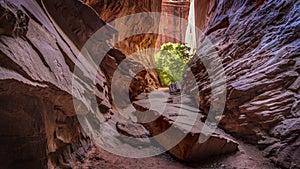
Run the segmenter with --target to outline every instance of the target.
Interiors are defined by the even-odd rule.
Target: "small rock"
[[[129,122],[117,122],[116,125],[117,131],[120,133],[122,140],[132,145],[136,146],[140,149],[142,149],[142,146],[146,146],[150,144],[150,140],[149,137],[150,135],[147,129],[144,128],[143,125],[137,123]]]
[[[172,82],[170,86],[169,87],[169,92],[172,94],[176,94],[181,92],[182,86],[181,88],[181,83],[179,82]]]

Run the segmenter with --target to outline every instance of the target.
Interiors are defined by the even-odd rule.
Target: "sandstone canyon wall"
[[[202,32],[206,31],[205,30],[209,25],[210,21],[212,17],[212,12],[214,12],[214,9],[216,6],[217,5],[215,0],[203,0],[201,1],[195,1],[195,26]],[[202,36],[198,34],[197,37]]]
[[[160,27],[161,31],[166,33],[167,36],[159,35],[158,38],[156,45],[157,48],[160,49],[161,45],[168,42],[179,43],[185,43],[185,38],[187,26],[187,23],[188,18],[189,14],[190,2],[188,1],[177,1],[163,0],[162,3],[162,16],[170,16],[172,17],[162,17],[161,24],[160,22]],[[176,17],[181,18],[187,22],[183,22],[182,21],[182,20],[175,19],[174,20],[172,16],[176,16]]]
[[[140,18],[133,17],[127,19],[125,25],[112,25],[118,30],[119,34],[117,38],[118,42],[115,47],[123,52],[125,55],[133,57],[138,60],[144,63],[144,59],[148,62],[152,62],[152,52],[148,53],[146,52],[141,56],[137,56],[133,53],[145,50],[143,49],[155,48],[155,44],[157,39],[158,34],[145,34],[130,36],[131,33],[137,32],[140,30],[152,32],[155,32],[159,29],[160,17],[148,16],[150,17]],[[95,0],[82,0],[98,12],[100,18],[109,23],[119,18],[126,17],[126,16],[141,13],[156,12],[160,12],[161,8],[162,0],[152,1],[154,0],[142,0],[138,1],[132,0]],[[124,36],[128,38],[125,39],[119,38]]]
[[[153,58],[155,47],[156,42],[158,35],[151,32],[157,32],[159,28],[160,19],[160,15],[147,15],[147,13],[152,12],[161,12],[161,0],[154,1],[152,0],[142,0],[138,1],[132,0],[81,0],[88,5],[92,7],[98,14],[101,19],[110,24],[118,31],[117,35],[115,37],[113,46],[120,51],[126,55],[126,57],[131,58],[136,61],[143,65],[147,70],[143,71],[139,76],[143,76],[138,80],[144,82],[133,82],[132,85],[133,88],[142,88],[147,90],[145,91],[149,91],[159,87],[160,85],[156,71],[153,70],[154,62],[154,58]],[[141,16],[136,16],[130,17],[130,15],[140,14],[139,13],[145,14]],[[136,34],[136,32],[150,32],[148,33]],[[147,86],[142,84],[147,84]]]
[[[1,168],[69,168],[73,166],[73,162],[81,160],[92,143],[89,136],[84,132],[79,123],[75,110],[78,106],[83,110],[81,116],[92,116],[95,121],[87,121],[87,123],[98,123],[102,120],[114,123],[121,120],[113,108],[110,87],[112,74],[118,65],[123,59],[140,50],[155,46],[157,35],[145,34],[126,39],[113,47],[103,42],[100,49],[110,49],[100,66],[96,79],[92,79],[87,75],[91,73],[86,64],[80,62],[78,55],[80,49],[94,32],[116,18],[139,12],[159,12],[161,7],[161,1],[152,0],[132,1],[112,1],[106,0],[84,1],[95,9],[97,13],[87,6],[77,0],[51,1],[29,0],[23,1],[12,0],[8,1],[0,1],[0,84],[0,160]],[[278,166],[286,168],[298,168],[300,152],[299,148],[300,116],[299,86],[300,60],[300,33],[300,2],[293,0],[251,0],[241,1],[221,0],[201,1],[196,6],[196,25],[216,44],[214,48],[223,64],[227,80],[227,101],[220,127],[237,137],[242,138],[262,149]],[[191,64],[191,70],[195,75],[199,86],[200,106],[204,113],[207,113],[211,102],[209,78],[205,67],[196,56]],[[151,90],[159,86],[156,75],[154,71],[145,71],[135,78],[131,91],[132,95],[137,95],[141,92]],[[89,110],[87,93],[95,93],[97,100],[96,104],[104,115],[100,116]],[[148,25],[159,22],[156,17],[143,20],[137,20],[137,25]],[[72,93],[72,78],[79,79],[78,85],[83,87]],[[149,53],[135,55],[141,60],[152,60]],[[146,66],[137,63],[133,58],[128,65],[133,68]],[[210,54],[201,55],[201,47],[198,52],[199,56],[210,59]],[[109,27],[107,31],[112,32],[120,28]],[[79,74],[73,75],[74,68],[78,68]],[[187,80],[184,87],[189,90],[189,84]],[[159,28],[145,26],[150,30]],[[138,86],[143,86],[138,91],[134,91]],[[120,86],[120,94],[125,90]],[[201,34],[197,39],[201,42]],[[76,103],[74,108],[74,98]]]
[[[197,11],[196,24],[215,45],[214,47],[208,46],[202,43],[197,53],[199,57],[195,57],[191,65],[191,70],[194,74],[198,84],[201,109],[207,114],[212,100],[210,86],[210,80],[206,69],[216,62],[212,60],[212,55],[217,54],[224,67],[227,81],[227,95],[225,111],[221,120],[221,127],[226,131],[249,142],[257,145],[260,149],[264,150],[266,156],[271,158],[276,165],[286,168],[299,168],[300,142],[299,131],[300,121],[299,87],[300,59],[300,1],[290,0],[278,0],[274,1],[258,0],[234,1],[228,0],[209,1],[203,6],[198,6],[195,8],[206,9],[201,11]],[[221,70],[220,66],[213,71],[216,75],[220,74]],[[208,53],[200,52],[210,48],[216,49]],[[208,67],[205,67],[201,60],[209,61]],[[186,81],[184,86],[188,89],[190,84]],[[198,36],[199,43],[201,41],[203,36]],[[191,90],[190,93],[195,93],[195,90]],[[214,84],[217,89],[219,84]]]
[[[73,98],[77,101],[75,106],[82,106],[86,116],[97,116],[90,112],[86,103],[91,98],[85,98],[86,89],[96,94],[98,108],[108,116],[113,114],[110,95],[108,88],[112,71],[116,69],[116,65],[126,56],[118,50],[111,48],[100,67],[106,71],[99,70],[95,81],[89,77],[90,71],[78,58],[79,50],[93,33],[106,24],[97,15],[91,8],[76,0],[58,1],[11,1],[1,2],[0,50],[1,54],[1,90],[0,94],[1,106],[1,150],[0,154],[1,168],[51,168],[56,167],[63,168],[72,166],[72,162],[80,160],[85,154],[91,143],[89,137],[83,132],[78,120],[74,107]],[[83,80],[78,84],[83,89],[72,93],[72,78],[78,78]],[[73,71],[76,66],[81,74],[74,75]],[[103,43],[102,49],[110,48],[108,43]],[[132,66],[139,66],[133,60]]]
[[[6,29],[5,35],[14,35],[12,36],[5,36],[1,35],[1,101],[2,130],[1,135],[3,150],[1,153],[1,165],[5,168],[16,168],[20,167],[37,168],[51,167],[59,166],[60,168],[69,167],[71,162],[79,159],[84,156],[90,144],[89,138],[85,135],[80,126],[73,106],[72,85],[73,72],[75,64],[78,60],[77,56],[79,52],[75,45],[80,46],[87,39],[89,34],[98,29],[105,24],[98,17],[90,8],[77,1],[65,1],[62,3],[59,1],[44,5],[56,5],[58,10],[64,9],[65,15],[70,21],[78,21],[74,22],[64,23],[69,27],[74,29],[75,33],[68,34],[69,38],[60,29],[50,18],[45,12],[49,9],[43,8],[35,1],[12,1],[1,3],[2,14],[3,18],[15,25],[12,29]],[[108,94],[105,75],[100,72],[97,81],[98,90],[99,90],[97,97],[101,100],[99,107],[108,111],[111,107]],[[80,24],[88,22],[87,18],[93,22],[93,27],[89,27],[85,24]],[[88,70],[81,65],[80,69],[83,74],[88,74]],[[84,105],[84,98],[77,95],[75,98]],[[88,79],[80,85],[91,85],[92,80]],[[78,17],[79,12],[85,13]],[[78,91],[83,94],[86,91]],[[24,32],[22,34],[14,32]],[[73,7],[70,9],[65,7]]]
[[[58,166],[63,167],[69,166],[71,161],[82,158],[90,145],[89,138],[83,133],[78,121],[73,107],[71,91],[72,69],[72,65],[76,58],[76,49],[74,45],[66,43],[65,39],[62,34],[58,32],[43,10],[36,1],[19,1],[1,2],[1,33],[0,37],[1,75],[1,93],[0,91],[1,105],[0,111],[1,119],[1,147],[0,158],[1,168],[42,168]]]

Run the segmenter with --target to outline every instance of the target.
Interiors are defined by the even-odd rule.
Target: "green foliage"
[[[193,55],[189,53],[190,49],[190,48],[182,44],[174,43],[170,43],[170,42],[162,45],[160,50],[155,56],[155,62],[162,85],[163,86],[168,86],[173,82],[178,81],[182,82],[183,78],[183,74],[187,68],[190,61]]]

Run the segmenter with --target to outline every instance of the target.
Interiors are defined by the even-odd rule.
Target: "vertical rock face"
[[[88,38],[90,33],[98,29],[105,24],[92,9],[78,1],[69,0],[62,3],[59,1],[51,1],[51,3],[44,3],[43,1],[39,4],[33,0],[24,1],[13,0],[0,3],[1,24],[0,29],[0,55],[1,59],[0,66],[0,114],[1,118],[0,141],[1,145],[0,158],[0,168],[52,168],[56,167],[63,168],[71,167],[72,161],[79,160],[83,157],[91,143],[89,137],[83,132],[76,115],[73,102],[73,97],[79,104],[85,106],[85,101],[89,98],[84,98],[84,93],[88,88],[92,91],[96,90],[96,97],[101,100],[98,104],[100,108],[110,112],[111,108],[109,101],[107,82],[104,73],[100,70],[94,84],[91,79],[83,80],[80,85],[86,90],[76,91],[80,94],[72,96],[72,86],[73,72],[75,65],[79,66],[83,76],[89,73],[85,65],[81,65],[77,56],[79,52],[76,46],[80,46]],[[51,14],[53,9],[47,8],[42,8],[46,6],[56,5],[57,9],[63,9],[64,15],[66,21],[74,19],[72,16],[77,15],[76,21],[71,24],[65,21],[61,28],[53,21],[48,20],[53,17],[45,13]],[[65,34],[62,29],[68,26],[74,30]],[[65,7],[71,4],[75,4],[71,10]],[[89,88],[90,85],[97,86],[97,89]],[[90,22],[92,25],[80,24]],[[78,11],[84,13],[79,16]],[[70,40],[74,40],[75,46]]]
[[[260,148],[265,150],[266,155],[272,159],[276,164],[286,168],[297,168],[300,164],[298,159],[300,154],[299,130],[300,108],[299,99],[300,49],[300,2],[291,0],[283,1],[284,0],[272,1],[256,0],[238,1],[223,0],[206,2],[213,5],[207,8],[211,10],[196,11],[201,18],[197,18],[198,25],[201,29],[205,30],[206,34],[216,46],[218,58],[222,61],[226,76],[227,82],[227,100],[224,115],[221,121],[221,126],[227,131],[245,139],[252,143],[259,145]],[[197,80],[199,89],[200,106],[207,114],[211,103],[210,84],[208,75],[203,64],[200,59],[195,58],[191,64],[191,69]],[[211,59],[212,52],[205,55],[201,56],[207,60]],[[219,74],[221,69],[216,69],[214,73]],[[187,88],[190,84],[187,82],[183,85]],[[210,20],[209,25],[207,24],[206,20]],[[199,5],[195,8],[202,8]]]
[[[162,1],[160,0],[155,1],[149,0],[143,0],[139,1],[131,0],[97,0],[82,0],[87,4],[91,6],[92,8],[96,10],[100,18],[109,23],[116,19],[130,15],[139,13],[160,12],[161,8]],[[115,46],[120,50],[124,53],[124,54],[128,56],[136,52],[141,50],[155,47],[157,36],[156,34],[143,34],[141,35],[136,35],[132,37],[129,37],[125,39],[116,39],[120,42]],[[120,34],[130,35],[131,32],[137,32],[141,29],[151,31],[149,32],[158,30],[160,18],[154,18],[150,16],[149,18],[133,18],[128,20],[126,24],[128,27],[124,26],[120,27],[116,27]],[[142,58],[145,59],[150,59],[148,58]]]
[[[119,50],[126,55],[127,58],[130,58],[137,62],[141,63],[145,67],[144,71],[137,75],[134,79],[138,79],[138,81],[133,80],[132,85],[131,83],[132,88],[138,89],[138,91],[132,92],[134,97],[135,96],[142,91],[140,90],[148,91],[152,90],[160,86],[157,73],[152,69],[154,64],[154,50],[150,50],[155,48],[156,41],[158,35],[150,32],[158,32],[160,20],[159,15],[154,16],[146,14],[152,12],[161,12],[161,0],[154,1],[150,0],[143,0],[139,1],[133,0],[87,0],[82,0],[87,4],[93,8],[98,14],[101,19],[110,24],[116,29],[118,33],[115,38],[116,44],[113,44],[115,48]],[[127,16],[137,14],[139,13],[143,13],[148,16],[147,18],[139,16],[129,17]],[[119,18],[123,18],[126,17],[126,23],[120,24]],[[135,32],[149,32],[148,33],[139,34]]]
[[[86,42],[97,30],[106,25],[90,7],[77,0],[56,1],[39,1],[31,0],[25,1],[11,0],[0,3],[0,55],[1,59],[0,66],[0,126],[0,141],[1,145],[0,158],[0,168],[65,168],[72,167],[74,161],[80,161],[91,144],[90,138],[83,130],[78,119],[79,115],[87,123],[99,124],[101,120],[110,119],[114,112],[111,103],[110,87],[113,74],[119,65],[126,57],[120,50],[113,48],[105,40],[96,44],[101,46],[94,51],[89,51],[93,54],[102,51],[108,50],[98,68],[96,77],[90,77],[93,66],[81,60],[80,51]],[[131,83],[131,88],[118,88],[119,94],[129,90],[132,96],[158,86],[157,82],[150,80],[156,78],[156,75],[143,70],[138,76],[129,79],[124,76],[118,82],[122,85],[124,78]],[[132,59],[127,59],[129,67],[127,71],[138,68],[145,69],[144,65],[140,64]],[[110,39],[110,35],[115,34],[116,30],[109,25],[106,30],[105,38]],[[91,104],[96,105],[103,114],[95,114],[90,110]],[[158,6],[149,2],[146,6],[155,11]],[[87,94],[92,92],[96,103],[90,103],[91,99]],[[75,83],[78,88],[73,88]],[[87,117],[95,118],[84,119]]]
[[[156,48],[160,49],[161,45],[168,42],[179,43],[184,43],[185,41],[185,36],[187,27],[187,21],[189,14],[190,2],[188,1],[183,1],[163,0],[162,3],[162,15],[170,16],[171,17],[166,17],[161,20],[160,29],[168,35],[171,35],[171,37],[167,36],[160,35],[156,44]],[[174,19],[173,16],[175,16],[179,18],[182,18],[182,20]]]
[[[132,58],[127,65],[136,66],[132,69],[147,66],[136,63],[135,59],[152,61],[149,52],[130,56],[137,51],[151,47],[155,47],[156,35],[148,34],[139,35],[125,39],[109,51],[99,67],[97,77],[93,79],[88,76],[91,72],[85,63],[81,63],[78,56],[79,52],[78,48],[82,47],[92,34],[115,18],[141,12],[160,11],[162,1],[113,1],[103,0],[85,1],[99,12],[96,12],[77,0],[63,0],[43,1],[25,0],[0,1],[0,160],[0,168],[71,168],[73,160],[80,160],[91,144],[90,138],[83,132],[76,115],[73,100],[77,100],[75,106],[82,107],[81,116],[95,116],[94,121],[86,121],[86,123],[100,123],[100,117],[90,111],[88,103],[91,99],[87,97],[85,93],[93,93],[97,99],[97,105],[108,120],[115,112],[112,108],[109,90],[112,75],[118,66],[127,56]],[[221,0],[219,1],[207,1],[209,5],[195,8],[203,9],[203,13],[198,11],[197,25],[202,28],[215,44],[219,57],[222,61],[227,78],[227,102],[224,115],[221,121],[221,127],[227,131],[258,145],[277,164],[286,168],[297,168],[299,164],[300,96],[299,92],[300,54],[300,25],[300,2],[291,0],[279,0],[275,1],[253,0],[241,1]],[[209,78],[201,61],[195,58],[191,64],[191,68],[198,82],[200,93],[200,106],[207,114],[211,100],[209,88]],[[131,82],[131,92],[133,96],[146,90],[150,90],[158,86],[155,71],[144,71]],[[155,30],[159,28],[155,26],[159,21],[158,17],[131,21],[140,25],[145,25],[144,29]],[[80,88],[72,94],[72,83],[73,78],[78,79]],[[101,49],[112,48],[106,43],[102,43]],[[127,128],[119,127],[120,131],[127,133]],[[79,73],[75,75],[73,71],[77,65]],[[189,88],[188,80],[182,88]],[[127,89],[119,88],[120,93]],[[105,20],[103,21],[98,17],[97,13]],[[115,31],[111,26],[108,31]],[[120,83],[127,79],[120,78]],[[209,54],[202,57],[211,58]],[[126,34],[125,29],[122,33]]]
[[[216,6],[215,0],[203,0],[201,1],[195,1],[195,22],[196,20],[195,26],[203,32],[205,31],[205,30],[208,26],[210,22],[210,19],[212,19],[211,14],[212,16],[212,12],[214,12],[214,9]],[[199,34],[198,36],[200,36]]]

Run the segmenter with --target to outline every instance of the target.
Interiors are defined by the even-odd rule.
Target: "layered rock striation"
[[[139,77],[139,81],[144,81],[141,79],[144,79],[149,83],[148,88],[153,90],[154,88],[158,88],[160,85],[156,71],[152,68],[155,68],[154,58],[155,46],[158,36],[159,29],[160,23],[160,14],[162,6],[162,0],[153,1],[151,0],[143,0],[139,1],[131,0],[124,0],[120,1],[116,0],[111,1],[109,0],[83,0],[86,4],[92,7],[98,14],[101,19],[110,24],[118,31],[118,34],[114,36],[113,43],[112,45],[123,53],[128,57],[141,64],[145,67],[145,71],[139,75],[142,76],[146,75],[147,73],[146,77],[140,78]],[[132,82],[133,86],[138,83]],[[135,86],[135,88],[139,88],[139,86]],[[155,13],[157,14],[150,14]]]
[[[215,97],[211,97],[210,80],[206,69],[211,67],[210,65],[215,63],[212,59],[213,55],[217,54],[219,59],[222,64],[218,68],[214,70],[215,77],[221,74],[221,66],[223,66],[226,75],[227,93],[225,111],[221,120],[221,127],[236,136],[243,138],[249,142],[257,145],[278,165],[285,168],[295,168],[299,167],[299,160],[297,160],[300,152],[299,146],[299,98],[300,36],[299,32],[300,22],[299,1],[265,1],[261,0],[253,1],[249,0],[245,1],[212,1],[207,4],[206,10],[195,12],[202,17],[196,20],[197,24],[211,41],[215,46],[212,47],[202,43],[198,51],[198,57],[195,57],[191,64],[191,70],[194,74],[197,81],[199,92],[200,106],[207,115],[210,104]],[[187,80],[183,88],[191,88]],[[201,51],[209,48],[213,49],[206,53]],[[201,60],[206,60],[210,64],[204,65]],[[203,35],[197,39],[201,42]],[[196,93],[196,90],[190,90],[191,93]],[[217,89],[219,84],[214,84]]]
[[[112,47],[106,40],[117,33],[113,27],[109,26],[88,6],[77,0],[57,1],[18,1],[13,0],[1,2],[0,10],[0,55],[1,59],[0,68],[0,86],[1,138],[1,150],[0,154],[1,168],[18,168],[22,167],[31,168],[65,168],[72,167],[75,161],[81,160],[92,143],[89,135],[85,134],[78,120],[79,116],[86,120],[87,124],[98,124],[103,120],[108,120],[115,112],[112,107],[112,97],[110,91],[112,77],[118,66],[126,57],[121,51]],[[90,77],[94,67],[89,63],[83,62],[79,52],[93,34],[102,27],[107,27],[104,41],[95,43],[101,46],[96,49],[105,51],[103,60],[96,68],[96,77]],[[131,84],[130,93],[131,97],[147,90],[151,90],[156,87],[157,83],[150,80],[156,76],[151,76],[147,71],[133,77],[124,78]],[[145,69],[145,67],[132,59],[127,59],[129,67],[125,73],[136,68]],[[102,114],[95,114],[91,109],[91,105],[96,105]],[[91,99],[89,94],[95,95],[95,103],[90,103]],[[91,52],[96,62],[98,56],[94,54],[97,50]],[[123,88],[119,88],[120,93],[124,92]],[[123,81],[118,81],[119,86]],[[148,85],[151,81],[154,85]]]
[[[162,0],[153,1],[149,0],[143,0],[139,1],[131,0],[125,0],[119,1],[115,0],[111,1],[107,0],[82,0],[87,4],[93,8],[98,13],[100,18],[106,22],[111,24],[117,29],[119,33],[116,37],[116,42],[115,47],[121,51],[129,57],[132,57],[146,64],[145,60],[151,63],[153,60],[153,51],[145,51],[142,56],[138,56],[134,55],[134,53],[152,48],[155,48],[155,44],[158,36],[157,34],[159,29],[160,17],[159,13],[161,12]],[[122,20],[119,18],[126,18],[126,22],[121,24],[117,23]],[[157,12],[159,15],[147,15],[151,12]],[[134,34],[139,31],[146,32],[141,34]],[[133,15],[142,13],[146,15],[143,15]]]
[[[115,86],[120,98],[127,97],[127,90],[129,90],[130,101],[143,92],[159,87],[156,72],[150,69],[152,62],[153,51],[136,52],[149,48],[154,48],[157,35],[149,34],[136,35],[125,39],[119,39],[124,35],[128,35],[128,28],[110,26],[106,23],[120,17],[141,12],[160,12],[161,1],[110,1],[104,0],[84,1],[94,8],[97,12],[78,0],[52,1],[41,1],[29,0],[25,1],[12,0],[0,2],[0,143],[0,168],[71,168],[75,161],[81,161],[92,143],[89,135],[84,132],[78,118],[95,127],[104,122],[110,123],[120,133],[126,136],[139,137],[141,146],[148,143],[148,133],[142,126],[123,119],[114,109],[114,99],[110,90],[114,73],[122,62],[126,62],[125,67],[121,67]],[[215,63],[211,56],[217,55],[223,66],[227,80],[225,113],[220,117],[215,117],[221,120],[220,127],[237,137],[242,138],[264,150],[266,156],[270,158],[279,166],[285,168],[298,168],[300,151],[299,146],[300,103],[299,99],[300,47],[300,38],[299,2],[290,0],[265,1],[261,0],[232,1],[228,0],[196,2],[196,24],[211,41],[214,46],[201,45],[189,68],[194,74],[198,85],[196,90],[188,78],[183,84],[183,90],[190,95],[195,95],[199,100],[201,118],[197,121],[204,121],[209,111],[210,104],[216,97],[211,97],[210,80],[206,69],[210,67],[202,64],[201,59]],[[82,61],[79,54],[81,49],[94,33],[102,27],[107,28],[103,41],[99,42],[100,47],[90,51],[93,59],[96,63],[99,58],[95,53],[107,50],[101,63],[96,68],[97,76],[91,77],[93,65]],[[197,131],[188,133],[188,137],[169,151],[181,159],[191,159],[206,156],[204,149],[196,141],[201,133]],[[176,105],[170,105],[168,114],[145,126],[154,135],[161,133],[160,128],[168,128],[179,116],[173,113]],[[221,150],[223,145],[227,145],[222,152],[232,152],[237,150],[237,144],[229,138],[223,139],[224,133],[215,133],[208,143],[216,143]],[[160,18],[151,18],[129,21],[130,24],[136,24],[135,28],[129,31],[139,31],[141,25],[143,30],[156,31]],[[106,42],[113,37],[121,42],[114,44]],[[99,109],[101,113],[97,115],[91,108],[91,104]],[[191,125],[181,125],[179,133]],[[136,70],[145,70],[135,75],[129,73]],[[213,71],[219,76],[221,66]],[[130,83],[130,88],[122,86],[124,82]],[[203,42],[203,35],[199,34],[198,41]],[[217,150],[206,153],[220,154]],[[89,94],[93,94],[97,100],[92,99]],[[190,113],[199,113],[198,109]],[[77,88],[74,89],[74,79]],[[168,139],[163,137],[163,143]],[[211,148],[211,144],[206,144]]]
[[[0,110],[1,118],[1,151],[0,156],[1,164],[1,168],[42,168],[59,166],[62,167],[69,167],[71,161],[82,158],[90,145],[90,139],[83,133],[76,116],[73,105],[72,96],[72,65],[76,58],[76,48],[70,44],[66,43],[65,39],[49,19],[38,3],[34,1],[9,1],[1,2],[1,38],[0,49],[1,63],[0,67],[1,71],[1,90],[0,94],[1,102]]]

